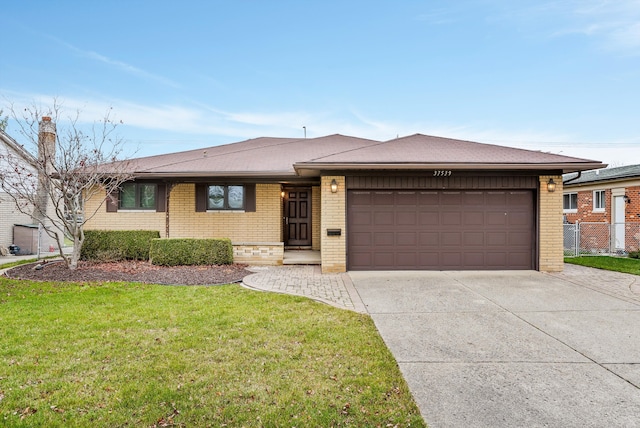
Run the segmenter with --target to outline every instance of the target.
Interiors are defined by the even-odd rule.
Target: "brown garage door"
[[[393,191],[365,190],[350,190],[348,194],[348,268],[352,270],[471,270],[534,269],[534,217],[533,192],[529,190],[456,191],[412,190]]]

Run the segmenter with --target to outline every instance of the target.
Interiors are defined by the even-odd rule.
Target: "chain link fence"
[[[630,252],[639,250],[640,246],[640,223],[599,223],[583,222],[574,224],[564,224],[564,233],[563,237],[564,247],[564,255],[567,257],[573,257],[595,255],[626,256]]]

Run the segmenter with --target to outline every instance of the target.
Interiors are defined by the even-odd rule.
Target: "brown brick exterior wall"
[[[584,222],[611,222],[612,203],[611,190],[607,189],[605,192],[605,208],[604,212],[593,212],[594,208],[594,194],[593,190],[580,191],[571,193],[577,193],[577,213],[563,213],[569,223]]]
[[[538,238],[539,256],[539,271],[558,272],[563,270],[564,261],[563,256],[563,227],[562,223],[563,215],[563,201],[562,176],[540,176],[539,207],[539,234]],[[548,192],[547,187],[547,182],[552,177],[556,184],[556,190],[552,193]]]
[[[628,197],[630,202],[626,205],[625,214],[625,218],[626,222],[633,222],[635,223],[640,222],[640,186],[627,187],[625,193]]]
[[[321,178],[321,210],[322,214],[321,223],[321,260],[323,273],[335,273],[346,272],[346,197],[345,176],[325,176]],[[339,229],[343,230],[341,236],[327,236],[327,229]],[[338,184],[338,189],[337,193],[331,193],[330,184],[334,178]]]

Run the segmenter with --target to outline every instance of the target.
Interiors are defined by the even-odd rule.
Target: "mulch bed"
[[[9,270],[5,273],[9,278],[43,281],[97,282],[136,282],[171,285],[203,285],[226,284],[240,281],[246,276],[252,273],[246,269],[246,265],[237,264],[225,265],[187,266],[166,267],[153,265],[145,261],[125,261],[108,263],[80,262],[76,270],[69,270],[63,262],[46,262],[41,270],[34,269],[37,264],[20,265]]]

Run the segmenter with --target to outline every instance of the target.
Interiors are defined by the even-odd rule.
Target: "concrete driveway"
[[[580,282],[580,271],[573,270],[565,276],[530,271],[498,272],[349,272],[354,286],[395,358],[429,427],[640,427],[640,296],[634,276],[610,276],[612,289],[618,289],[619,294],[607,292],[607,284]]]

